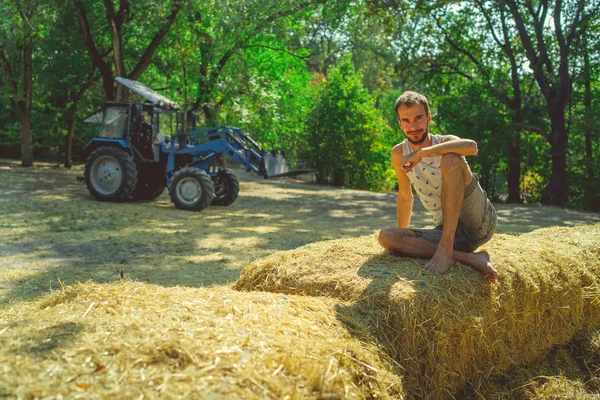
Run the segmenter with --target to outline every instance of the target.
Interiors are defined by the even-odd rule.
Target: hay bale
[[[403,398],[401,378],[393,373],[389,364],[378,355],[376,348],[351,335],[338,319],[335,310],[338,301],[267,293],[241,293],[225,288],[196,289],[176,287],[168,288],[126,281],[121,283],[99,285],[90,283],[67,287],[41,301],[9,310],[0,320],[0,397],[31,398],[242,398],[246,399],[353,398]]]
[[[468,396],[467,391],[458,394],[456,398],[466,398],[473,397],[500,400],[511,400],[515,399],[530,400],[555,399],[590,399],[598,396],[598,386],[594,383],[599,380],[594,375],[594,365],[588,362],[589,353],[581,353],[583,343],[580,339],[576,339],[571,343],[553,348],[545,358],[533,363],[513,368],[509,374],[504,374],[488,378],[483,387],[477,388],[477,396]]]
[[[350,306],[337,309],[345,318],[371,327],[374,337],[404,369],[404,388],[413,397],[444,398],[458,392],[467,386],[480,387],[488,377],[541,358],[554,346],[569,342],[575,333],[595,328],[600,321],[600,224],[573,228],[554,228],[544,229],[520,236],[497,235],[486,246],[500,275],[497,285],[488,284],[473,268],[456,263],[446,275],[430,273],[421,269],[427,261],[389,255],[380,248],[374,236],[314,243],[298,249],[274,254],[247,265],[234,288],[241,290],[257,290],[293,294],[334,297],[350,302]]]
[[[589,393],[585,390],[583,382],[573,381],[570,380],[561,375],[558,376],[546,377],[544,378],[548,381],[539,386],[535,386],[531,389],[526,391],[525,398],[528,400],[541,400],[558,399],[581,400],[597,400],[599,395]]]

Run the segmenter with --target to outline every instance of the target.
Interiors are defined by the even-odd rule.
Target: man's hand
[[[402,168],[405,172],[406,173],[410,172],[421,160],[422,158],[418,155],[418,151],[416,151],[403,156],[400,164]]]

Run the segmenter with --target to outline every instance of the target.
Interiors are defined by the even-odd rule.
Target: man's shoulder
[[[392,154],[398,154],[399,152],[400,156],[403,152],[403,148],[406,141],[407,140],[402,141],[402,142],[395,145],[392,150]]]
[[[401,151],[407,141],[406,139],[401,142],[395,145],[393,149],[393,151]]]

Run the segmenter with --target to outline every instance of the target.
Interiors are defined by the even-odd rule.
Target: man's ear
[[[432,122],[431,121],[431,114],[429,113],[428,112],[427,117],[428,123]]]

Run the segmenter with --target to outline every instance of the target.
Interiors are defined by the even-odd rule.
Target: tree
[[[300,2],[290,0],[276,1],[251,2],[236,0],[228,0],[214,4],[210,2],[194,3],[194,9],[187,17],[186,24],[193,34],[189,40],[193,41],[190,62],[195,64],[198,72],[193,90],[193,103],[190,108],[203,114],[205,123],[210,124],[216,121],[222,105],[227,98],[222,94],[231,93],[227,85],[235,84],[238,71],[228,69],[234,56],[241,56],[246,50],[258,47],[269,48],[268,40],[263,39],[274,33],[283,38],[299,28],[292,17],[303,15],[310,12],[325,0],[307,0]],[[283,46],[286,42],[281,40],[276,48],[271,46],[271,51],[280,51],[294,54],[295,50]],[[224,75],[228,78],[227,83],[223,82]]]
[[[495,1],[496,6],[500,7],[506,4],[512,16],[531,69],[538,85],[546,101],[547,111],[551,125],[551,132],[547,139],[551,146],[552,166],[552,175],[542,197],[542,203],[552,205],[561,205],[566,201],[567,183],[567,157],[568,135],[565,112],[572,90],[572,78],[570,70],[574,48],[577,43],[586,33],[588,23],[597,15],[600,5],[598,1],[573,0],[571,1],[555,0],[552,6],[548,0],[539,1],[529,0],[518,2],[514,0]]]
[[[31,125],[32,88],[33,84],[33,42],[36,35],[33,19],[37,5],[35,1],[25,0],[21,1],[15,0],[11,3],[3,2],[0,9],[6,18],[0,25],[0,61],[6,74],[6,79],[11,91],[10,102],[11,106],[15,109],[20,126],[21,136],[21,154],[22,166],[29,167],[33,165],[33,151]]]
[[[220,109],[220,120],[227,125],[243,126],[267,149],[284,151],[288,166],[298,159],[298,153],[306,148],[305,124],[308,114],[312,109],[315,89],[312,84],[315,75],[306,70],[305,57],[281,51],[274,51],[273,48],[283,48],[284,44],[275,37],[261,39],[260,46],[246,49],[243,56],[232,60],[231,69],[238,71],[237,76],[238,80],[229,79],[229,89],[224,94]]]
[[[375,98],[363,87],[361,74],[355,72],[352,64],[346,58],[338,67],[330,69],[327,80],[323,82],[315,107],[308,120],[308,151],[307,158],[312,159],[317,171],[317,180],[321,183],[330,183],[336,186],[346,186],[365,189],[381,189],[393,173],[389,164],[389,156],[391,149],[382,141],[384,130],[389,128],[375,106]]]
[[[112,0],[103,0],[104,11],[95,1],[88,2],[88,9],[82,0],[75,0],[75,5],[85,45],[88,50],[93,66],[99,70],[102,77],[103,87],[108,100],[126,100],[128,90],[121,85],[115,85],[114,78],[119,76],[137,80],[150,64],[154,54],[175,21],[177,16],[188,0],[173,0],[166,2],[143,1],[132,3],[128,0],[120,0],[118,10]],[[105,12],[105,18],[100,17],[101,10]],[[112,55],[112,62],[107,59],[108,55]],[[95,38],[94,32],[99,32]]]
[[[85,97],[88,90],[97,83],[100,74],[89,62],[87,50],[81,41],[80,28],[72,22],[73,7],[70,2],[56,4],[52,9],[47,12],[47,33],[42,46],[40,46],[36,59],[36,73],[37,81],[35,97],[42,116],[41,120],[35,121],[37,130],[45,133],[36,140],[43,142],[45,148],[54,151],[61,149],[63,153],[64,164],[66,168],[71,168],[73,160],[73,145],[76,127],[79,120],[78,115],[84,107],[89,113],[101,100],[101,93],[93,93],[89,95],[94,97]]]
[[[600,46],[596,40],[590,40],[599,29],[597,20],[588,27],[589,34],[583,37],[578,47],[575,51],[576,56],[573,64],[574,88],[573,95],[569,102],[567,124],[570,131],[577,133],[569,143],[569,205],[596,210],[600,209],[600,193],[598,189],[599,166],[598,159],[598,132],[600,124],[596,116],[600,113],[599,105],[597,100],[600,87],[597,83],[600,72]]]

